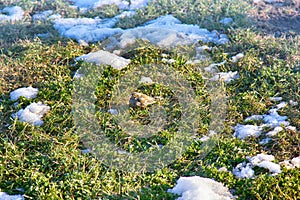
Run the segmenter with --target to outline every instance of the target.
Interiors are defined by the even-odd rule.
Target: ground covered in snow
[[[300,164],[300,142],[299,40],[298,20],[299,6],[296,1],[240,1],[202,1],[197,4],[193,1],[137,0],[89,1],[77,0],[39,1],[35,3],[18,0],[0,3],[0,158],[0,199],[104,199],[177,199],[181,200],[250,199],[295,199],[299,196]],[[137,100],[140,104],[147,98],[153,101],[146,107],[130,108],[131,96],[123,97],[127,88],[144,95]],[[145,126],[157,131],[146,134],[127,133],[124,123],[131,126]],[[99,124],[101,132],[91,135],[85,128],[87,124],[91,130]],[[108,140],[117,147],[115,152],[105,145]],[[125,117],[120,116],[125,109],[130,119],[123,123]],[[94,154],[99,147],[104,148],[103,155]],[[130,158],[137,155],[142,155],[136,160]],[[78,102],[82,109],[75,110]],[[93,116],[85,114],[93,110]],[[138,167],[138,171],[127,171]],[[146,171],[153,165],[153,171]],[[187,148],[181,149],[182,143]],[[174,158],[172,152],[178,153]],[[186,131],[190,131],[187,139]],[[122,98],[113,95],[120,94]]]

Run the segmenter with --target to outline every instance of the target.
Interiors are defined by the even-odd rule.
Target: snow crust
[[[106,5],[110,5],[114,4],[120,8],[121,9],[127,9],[132,10],[139,9],[145,6],[146,6],[149,1],[150,0],[131,0],[129,5],[129,2],[124,0],[74,0],[74,6],[76,6],[80,8],[93,9],[105,6]]]
[[[228,72],[220,72],[218,73],[209,80],[215,81],[218,80],[222,80],[226,83],[228,83],[239,78],[240,76],[237,71],[234,72],[230,71]]]
[[[244,139],[248,137],[258,137],[262,134],[264,126],[265,127],[269,127],[274,129],[265,134],[270,137],[277,135],[280,131],[284,129],[280,126],[284,126],[287,130],[288,129],[295,131],[295,127],[291,126],[289,122],[287,121],[288,117],[286,116],[282,116],[278,114],[278,110],[285,107],[288,104],[285,102],[281,102],[274,107],[276,108],[269,109],[268,114],[260,115],[255,115],[248,117],[243,121],[245,122],[262,120],[264,124],[260,125],[248,125],[250,124],[244,125],[238,124],[234,127],[233,128],[235,131],[233,135],[238,138]],[[272,99],[275,101],[280,100],[276,98],[277,99]],[[267,141],[267,140],[263,141],[261,142],[263,143]]]
[[[249,163],[244,162],[239,164],[233,169],[233,174],[234,174],[236,178],[250,178],[254,177],[254,170],[252,169],[252,165]]]
[[[103,64],[112,66],[115,69],[121,69],[127,66],[130,62],[130,60],[116,55],[106,51],[100,50],[96,52],[92,52],[82,56],[76,58],[76,60],[83,60],[87,62],[94,63],[98,65],[103,65]]]
[[[35,126],[40,126],[44,123],[42,119],[42,118],[50,109],[50,107],[40,102],[36,103],[32,103],[29,105],[24,109],[19,110],[17,113],[13,114],[13,116],[11,117],[15,118],[17,117],[20,121],[25,122],[27,122]]]
[[[24,196],[22,195],[10,195],[4,192],[0,192],[0,200],[24,200]]]
[[[22,19],[23,19],[24,14],[24,10],[20,7],[18,6],[14,6],[12,7],[5,7],[4,9],[0,10],[0,23],[4,21],[18,21]],[[1,14],[2,13],[4,14]]]
[[[37,95],[39,90],[36,88],[34,88],[30,86],[28,87],[19,88],[10,93],[10,99],[14,101],[20,99],[18,98],[22,96],[28,99],[35,98]]]
[[[233,197],[228,190],[228,188],[224,187],[223,184],[208,178],[205,178],[197,176],[194,176],[190,177],[180,177],[177,181],[177,185],[173,188],[168,190],[168,192],[175,194],[182,195],[176,200],[228,200],[233,199]]]
[[[141,26],[125,30],[118,28],[113,28],[120,18],[124,17],[124,15],[131,15],[131,12],[126,12],[114,17],[110,19],[76,18],[72,18],[58,19],[54,20],[54,28],[62,35],[68,38],[90,42],[102,41],[107,38],[114,35],[119,34],[117,38],[112,38],[109,45],[105,48],[109,50],[119,49],[123,49],[129,45],[134,44],[137,39],[145,40],[161,47],[173,47],[179,45],[184,45],[196,43],[200,40],[204,42],[213,42],[217,44],[224,44],[230,41],[225,34],[219,34],[215,31],[208,31],[207,29],[203,29],[196,25],[184,24],[179,20],[171,15],[161,16],[154,20],[148,22]]]
[[[236,178],[253,178],[254,176],[254,172],[253,167],[257,166],[263,168],[268,169],[271,174],[272,172],[272,175],[276,175],[282,172],[281,170],[281,166],[278,164],[273,162],[275,159],[273,155],[261,154],[257,154],[257,155],[252,157],[248,157],[248,159],[249,163],[244,162],[237,165],[233,170],[233,174],[234,174]]]

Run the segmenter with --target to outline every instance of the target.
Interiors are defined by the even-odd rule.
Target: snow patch
[[[232,57],[231,60],[234,64],[236,62],[245,56],[244,55],[243,53],[238,53],[238,54]]]
[[[14,101],[20,99],[18,98],[22,96],[28,99],[34,98],[36,97],[38,93],[38,89],[36,88],[34,88],[30,86],[29,87],[25,87],[17,89],[10,93],[10,99]]]
[[[97,8],[102,7],[106,5],[111,5],[113,4],[119,7],[119,9],[127,9],[134,10],[139,9],[144,7],[148,5],[149,0],[131,0],[129,5],[129,2],[125,0],[74,0],[74,6],[78,7],[82,10],[94,9]]]
[[[273,162],[275,159],[273,155],[262,154],[258,154],[258,155],[251,157],[246,158],[248,159],[249,163],[244,162],[239,164],[233,169],[233,173],[236,177],[237,178],[250,178],[254,177],[254,172],[253,167],[257,166],[263,168],[268,169],[271,174],[272,172],[272,175],[276,175],[282,172],[281,169],[280,165]]]
[[[0,192],[0,200],[24,200],[24,196],[22,195],[10,195],[4,192]]]
[[[36,103],[32,103],[29,105],[24,109],[19,110],[18,112],[12,115],[13,119],[17,117],[20,121],[25,122],[27,122],[35,126],[40,126],[44,123],[42,119],[42,118],[50,109],[50,107],[40,102]]]
[[[222,23],[221,24],[227,25],[233,22],[233,19],[231,18],[224,18],[218,22]]]
[[[96,52],[92,52],[82,56],[76,58],[77,62],[79,60],[83,60],[87,62],[94,63],[98,65],[109,65],[113,67],[115,69],[122,69],[126,67],[130,62],[130,60],[116,55],[106,51],[100,50]]]
[[[12,7],[5,7],[4,9],[0,10],[0,13],[4,13],[5,14],[0,14],[0,22],[5,21],[18,21],[22,19],[23,19],[24,14],[24,10],[20,7],[18,6],[14,6]]]
[[[244,162],[239,164],[233,169],[233,174],[238,178],[252,178],[254,175],[254,170],[252,168],[251,164],[249,163]]]
[[[248,137],[259,137],[261,135],[262,131],[262,126],[252,125],[245,125],[237,124],[233,129],[235,130],[234,135],[236,137],[242,139],[244,139]]]
[[[215,76],[210,79],[211,80],[213,81],[222,80],[226,83],[228,83],[234,80],[239,78],[240,76],[237,71],[234,72],[230,71],[228,72],[220,72],[215,75]]]
[[[182,195],[176,200],[227,200],[234,199],[233,197],[228,190],[228,188],[224,187],[223,184],[208,178],[205,178],[197,176],[194,176],[190,177],[180,177],[177,181],[177,185],[173,188],[168,190],[168,192],[175,194]]]

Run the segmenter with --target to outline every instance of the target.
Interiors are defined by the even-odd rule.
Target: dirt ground
[[[253,20],[256,26],[262,31],[266,33],[273,34],[278,37],[283,34],[290,35],[300,35],[300,0],[257,0],[257,3],[253,2],[254,9],[249,13],[250,16]],[[270,1],[272,3],[266,3]]]

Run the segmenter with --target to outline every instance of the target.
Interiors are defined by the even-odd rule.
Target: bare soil
[[[279,37],[283,34],[290,35],[300,35],[300,0],[282,0],[274,1],[271,3],[267,3],[262,0],[258,3],[253,3],[254,7],[249,14],[253,20],[255,25],[263,32],[271,34],[274,34]]]

